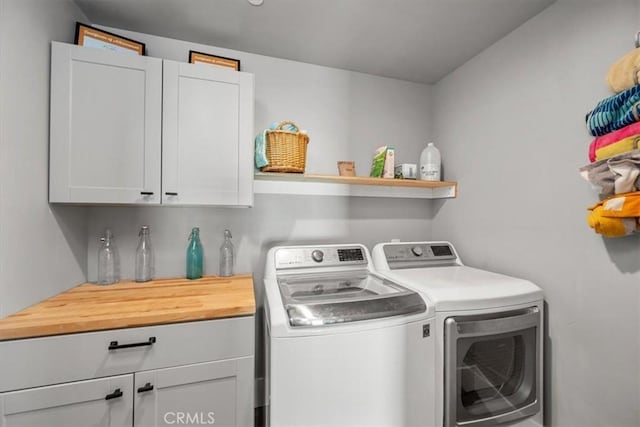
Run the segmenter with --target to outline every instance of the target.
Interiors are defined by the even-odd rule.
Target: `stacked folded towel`
[[[613,92],[618,93],[628,89],[640,83],[640,48],[636,48],[622,57],[615,63],[611,66],[607,74],[606,79],[608,85]]]
[[[601,136],[622,128],[640,120],[640,84],[618,94],[600,101],[593,110],[586,115],[587,126],[590,132],[594,136]]]
[[[589,146],[589,159],[592,163],[580,169],[580,175],[600,190],[601,202],[589,208],[587,222],[596,232],[607,237],[621,237],[640,231],[640,49],[635,49],[612,65],[607,75],[607,84],[617,94],[599,102],[594,109],[586,115],[586,122],[589,132],[596,137]]]
[[[640,150],[636,150],[606,160],[602,160],[580,168],[580,175],[594,186],[600,188],[600,197],[605,198],[617,194],[640,191]]]
[[[635,192],[622,195],[617,195],[602,201],[595,205],[589,208],[590,212],[587,218],[588,225],[597,233],[607,237],[620,237],[629,235],[640,230],[640,192]]]
[[[618,130],[596,138],[592,141],[589,147],[589,160],[593,162],[610,158],[639,148],[638,143],[640,140],[640,122],[637,122]]]

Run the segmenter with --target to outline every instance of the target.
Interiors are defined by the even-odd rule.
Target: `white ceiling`
[[[265,0],[261,7],[252,6],[245,0],[75,0],[92,23],[260,54],[422,83],[434,83],[550,5],[556,0]]]

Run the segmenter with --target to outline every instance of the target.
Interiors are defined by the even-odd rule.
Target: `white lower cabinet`
[[[132,425],[133,411],[133,374],[105,378],[74,382],[4,393],[0,394],[0,426],[5,427],[86,427],[90,426],[101,427],[123,427]]]
[[[200,426],[205,425],[246,427],[253,425],[254,339],[254,316],[85,333],[0,342],[0,427],[113,427]]]
[[[247,407],[247,403],[252,401],[252,396],[246,394],[251,391],[253,358],[244,358],[135,373],[135,409],[134,426],[139,427],[182,425],[253,426],[252,407]]]

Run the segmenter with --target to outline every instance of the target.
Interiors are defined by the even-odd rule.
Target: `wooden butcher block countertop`
[[[75,287],[0,320],[0,340],[28,338],[111,329],[147,326],[153,325],[251,315],[255,314],[255,302],[252,275],[239,275],[226,278],[214,276],[204,277],[198,280],[176,279],[160,279],[144,283],[125,281],[111,285],[103,286],[87,283]]]

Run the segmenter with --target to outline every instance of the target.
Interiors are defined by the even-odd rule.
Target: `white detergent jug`
[[[433,142],[429,142],[426,148],[422,152],[420,158],[420,179],[427,181],[440,181],[441,177],[441,158],[439,150],[435,146]]]

